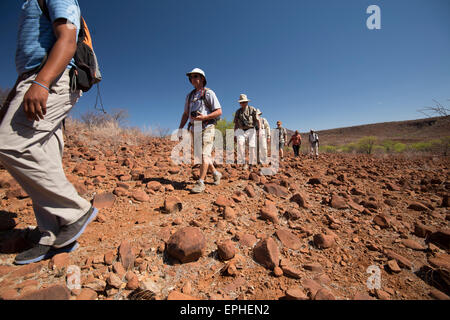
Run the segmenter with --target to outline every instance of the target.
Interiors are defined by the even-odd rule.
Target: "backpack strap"
[[[211,89],[207,88],[204,88],[203,90],[201,100],[202,98],[205,103],[206,107],[208,108],[211,113],[212,111],[212,107],[208,100],[206,98],[206,92]]]
[[[49,21],[51,21],[51,20],[48,8],[46,4],[46,0],[37,0],[41,10],[45,16],[46,16]]]

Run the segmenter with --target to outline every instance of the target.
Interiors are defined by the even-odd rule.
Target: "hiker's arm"
[[[222,114],[222,109],[220,108],[216,110],[208,115],[202,115],[198,116],[193,120],[200,121],[206,121],[214,119],[221,116]]]
[[[189,118],[189,113],[185,111],[182,116],[182,118],[180,122],[179,129],[185,128],[184,127]]]
[[[56,38],[57,39],[48,56],[46,63],[36,77],[35,81],[49,88],[59,75],[61,75],[65,69],[69,64],[75,53],[77,46],[76,38],[77,34],[77,30],[73,24],[67,23],[65,19],[58,19],[53,24],[53,28]],[[43,119],[46,114],[47,102],[49,93],[46,89],[39,85],[34,83],[27,92],[24,97],[24,111],[30,121]]]

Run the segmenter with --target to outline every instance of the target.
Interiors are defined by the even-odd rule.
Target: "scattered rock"
[[[234,257],[236,253],[236,248],[231,240],[227,240],[218,244],[218,253],[220,258],[225,261],[234,258]]]
[[[109,192],[105,192],[105,193],[96,194],[94,197],[93,202],[93,206],[98,209],[109,208],[113,207],[113,206],[115,202],[115,196],[114,194]]]
[[[325,249],[333,247],[335,244],[335,237],[330,235],[320,234],[315,234],[313,240],[315,245],[320,249]]]
[[[269,200],[266,200],[264,205],[261,209],[260,214],[261,214],[261,218],[265,220],[268,220],[274,223],[278,223],[278,210],[273,202]]]
[[[414,210],[417,211],[428,211],[429,209],[428,207],[421,203],[417,202],[414,202],[409,204],[408,209]]]
[[[168,254],[184,263],[192,262],[198,260],[203,254],[206,245],[206,241],[204,236],[200,229],[196,227],[186,227],[179,230],[174,234],[170,238],[167,244],[167,250]]]
[[[279,240],[282,242],[283,246],[284,246],[290,249],[296,250],[300,249],[301,246],[301,242],[298,237],[291,233],[290,231],[282,229],[278,229],[275,233]]]
[[[302,193],[295,193],[290,199],[291,202],[293,202],[297,203],[300,208],[308,208],[307,199],[306,201],[306,196]]]
[[[286,188],[281,186],[274,183],[268,183],[264,185],[264,189],[267,193],[280,197],[286,197],[289,193],[289,192]]]
[[[328,290],[324,288],[320,289],[319,289],[314,296],[314,299],[312,300],[336,300],[336,299],[332,293]]]
[[[401,268],[398,265],[396,260],[389,260],[387,263],[387,265],[390,271],[394,272],[395,273],[399,273],[401,272]]]
[[[133,267],[134,265],[135,257],[130,243],[127,239],[120,244],[118,252],[121,264],[127,270]]]
[[[376,215],[373,220],[374,223],[382,228],[388,228],[390,225],[389,219],[386,216],[382,215]]]
[[[132,198],[137,201],[142,202],[146,202],[150,201],[150,198],[148,194],[143,190],[134,190],[132,194]]]
[[[166,198],[164,202],[164,212],[167,213],[173,213],[180,212],[182,209],[183,208],[182,203],[180,199],[174,196],[170,196]]]
[[[280,255],[278,247],[275,241],[271,238],[266,238],[268,239],[261,240],[257,243],[253,249],[253,252],[255,261],[259,263],[269,269],[272,270],[279,265]]]
[[[22,300],[69,300],[70,296],[70,293],[66,286],[57,284],[44,289],[36,290],[22,295],[17,299]]]
[[[291,300],[309,300],[308,296],[304,293],[304,291],[298,288],[294,288],[286,290],[285,295],[286,295],[286,299]]]
[[[186,294],[180,293],[182,292],[176,291],[175,290],[170,292],[167,298],[167,300],[201,300],[197,298]]]
[[[414,250],[423,251],[427,249],[426,247],[411,239],[404,239],[403,241],[402,239],[402,244],[406,246],[406,247]]]

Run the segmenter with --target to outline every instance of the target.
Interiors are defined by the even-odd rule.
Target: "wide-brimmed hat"
[[[206,86],[207,82],[205,73],[202,69],[198,68],[194,68],[191,72],[189,72],[186,74],[188,77],[192,74],[198,74],[202,75],[205,81],[204,85]]]
[[[262,115],[262,113],[260,109],[256,109],[257,111],[257,115]]]
[[[241,94],[239,98],[239,102],[238,100],[239,103],[245,102],[249,102],[252,100],[249,100],[246,94]]]

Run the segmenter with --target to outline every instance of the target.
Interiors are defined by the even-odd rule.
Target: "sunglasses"
[[[192,74],[194,75],[189,75],[189,79],[197,79],[201,77],[199,74]]]

